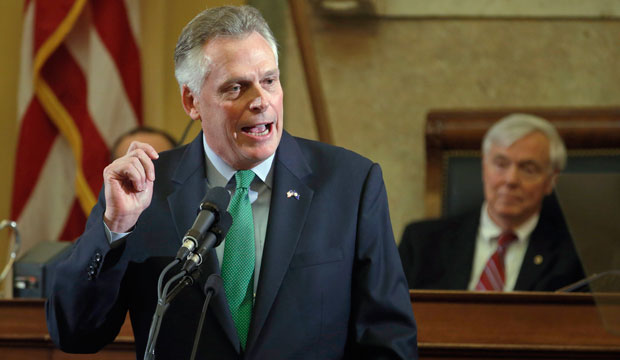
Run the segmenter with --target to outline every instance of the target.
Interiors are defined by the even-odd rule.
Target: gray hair
[[[553,125],[545,119],[529,114],[514,113],[504,117],[497,122],[488,130],[483,139],[482,148],[483,154],[487,154],[492,144],[508,147],[518,140],[531,133],[536,132],[542,133],[549,141],[549,148],[550,160],[553,170],[560,172],[566,167],[567,155],[566,149],[562,139]]]
[[[208,41],[217,37],[226,36],[241,38],[256,32],[262,36],[269,44],[275,56],[276,64],[278,61],[277,42],[268,24],[256,8],[249,6],[224,6],[204,10],[192,19],[183,29],[177,42],[174,55],[175,67],[175,76],[181,89],[186,84],[193,93],[199,94],[204,80],[208,73],[211,60],[202,53],[204,46]]]

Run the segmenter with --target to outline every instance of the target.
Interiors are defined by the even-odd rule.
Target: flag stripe
[[[124,0],[124,3],[130,27],[132,31],[133,38],[135,39],[138,49],[141,49],[141,43],[140,34],[141,34],[140,27],[140,2],[133,0]]]
[[[122,0],[92,0],[94,23],[102,41],[105,45],[115,63],[120,74],[128,97],[133,107],[138,123],[142,123],[141,117],[142,111],[141,86],[140,59],[138,48],[133,38],[126,11],[124,4]],[[112,15],[117,21],[113,22],[107,21]]]
[[[86,107],[86,80],[82,72],[68,52],[62,44],[49,59],[43,70],[43,76],[49,83],[50,90],[48,102],[54,102],[54,107],[49,111],[51,118],[68,140],[71,146],[78,168],[76,183],[78,197],[85,213],[89,213],[96,200],[92,189],[97,189],[101,187],[102,183],[100,171],[107,164],[109,157],[105,144],[91,120]]]
[[[20,216],[17,220],[20,227],[20,233],[22,240],[22,252],[27,251],[36,241],[49,240],[60,240],[59,236],[64,226],[71,205],[75,200],[75,188],[73,180],[75,176],[75,167],[72,161],[66,161],[72,159],[72,153],[65,139],[59,135],[54,142],[41,171],[39,179],[29,198]]]
[[[49,86],[44,80],[38,79],[35,86],[37,95],[41,101],[47,113],[63,135],[69,142],[77,168],[75,183],[77,196],[84,211],[88,212],[96,202],[93,194],[86,180],[81,166],[82,152],[81,148],[82,140],[75,126],[66,110],[58,100]]]
[[[35,39],[35,50],[36,52],[34,64],[34,72],[36,76],[46,60],[62,41],[73,25],[82,11],[87,0],[76,0],[72,5],[67,2],[49,1],[40,1],[36,3],[37,5],[35,12],[36,16],[35,22],[36,27],[34,41]]]
[[[57,129],[47,120],[43,109],[36,98],[32,98],[31,104],[23,118],[17,146],[22,151],[17,151],[15,171],[14,175],[16,180],[14,183],[12,200],[11,219],[17,219],[20,217],[27,200],[30,196],[39,178],[40,173],[46,160],[51,147],[58,133]],[[37,137],[30,136],[34,133],[37,133]]]
[[[33,75],[32,71],[33,67],[33,37],[34,31],[33,27],[34,19],[34,4],[25,8],[24,15],[24,22],[22,28],[22,41],[20,53],[20,62],[18,94],[18,104],[17,111],[18,119],[22,119],[33,98]]]
[[[65,104],[65,108],[81,139],[82,160],[83,170],[91,185],[92,191],[98,191],[102,184],[100,171],[109,161],[109,154],[106,145],[91,118],[87,106],[87,80],[84,74],[65,46],[61,45],[43,68],[43,74],[61,103]],[[94,183],[89,179],[95,178]],[[90,207],[87,212],[90,212]]]
[[[135,114],[125,92],[120,75],[114,63],[91,23],[89,17],[84,17],[77,21],[73,30],[67,37],[65,43],[69,52],[87,79],[87,99],[89,114],[109,148],[120,133],[124,133],[137,125]]]
[[[34,64],[35,92],[47,114],[70,144],[77,168],[76,177],[76,193],[84,211],[88,212],[95,202],[95,198],[85,179],[81,166],[82,154],[82,142],[81,137],[69,114],[45,81],[40,76],[39,72],[45,63],[69,32],[86,4],[85,0],[77,0],[71,4],[55,2],[38,2],[35,12],[36,16],[35,45],[36,52]]]
[[[84,213],[81,208],[79,201],[75,200],[72,205],[67,218],[64,224],[65,224],[59,236],[59,239],[62,240],[72,241],[76,239],[80,236],[83,231],[83,228],[86,221],[86,217]]]

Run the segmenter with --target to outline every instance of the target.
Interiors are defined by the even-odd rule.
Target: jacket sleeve
[[[366,178],[361,199],[358,222],[356,258],[353,271],[352,308],[352,334],[355,338],[349,342],[354,347],[351,352],[356,359],[417,359],[417,331],[409,296],[408,288],[395,242],[392,230],[385,187],[379,165],[373,163]]]
[[[121,290],[124,274],[127,268],[128,262],[124,253],[124,239],[112,249],[106,236],[103,220],[105,205],[103,189],[88,219],[85,231],[73,246],[70,256],[55,266],[54,279],[51,291],[46,302],[46,317],[48,329],[52,340],[63,351],[73,353],[95,353],[115,339],[126,317],[127,305]]]

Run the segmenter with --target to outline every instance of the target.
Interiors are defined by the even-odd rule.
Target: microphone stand
[[[211,274],[208,278],[206,282],[204,287],[204,291],[206,295],[201,314],[197,330],[194,341],[191,355],[190,360],[194,360],[197,350],[199,339],[200,339],[205,317],[207,310],[211,297],[216,295],[221,289],[223,285],[223,281],[220,275],[215,274]]]
[[[186,271],[182,271],[177,278],[183,277],[181,281],[180,280],[168,295],[166,291],[162,296],[165,300],[166,303],[170,303],[179,293],[185,287],[193,285],[194,281],[197,280],[201,273],[200,268],[195,268],[188,276]]]
[[[166,284],[161,292],[158,292],[158,301],[151,326],[149,331],[149,335],[144,355],[144,360],[153,360],[155,356],[155,348],[159,332],[164,315],[172,301],[180,292],[183,288],[193,285],[194,281],[200,276],[200,268],[195,268],[189,275],[186,271],[182,271],[170,279]],[[206,281],[204,290],[206,294],[205,302],[203,305],[203,313],[205,313],[211,297],[217,293],[222,285],[222,280],[220,276],[215,274],[211,274]],[[204,319],[204,314],[201,314],[201,318],[196,340],[195,338],[194,348],[197,348],[197,341],[199,337]],[[180,261],[176,259],[165,268],[160,276],[160,281],[167,271]],[[170,292],[168,293],[171,284],[182,278]]]
[[[183,271],[171,278],[165,285],[162,290],[163,279],[166,273],[173,267],[181,261],[179,259],[175,259],[162,271],[158,280],[158,301],[149,332],[149,336],[147,342],[144,355],[144,360],[153,360],[154,358],[155,347],[163,317],[173,299],[177,296],[182,289],[187,286],[192,284],[200,275],[200,271],[198,267],[188,275],[186,271]],[[171,285],[180,278],[183,278],[169,294],[168,291]]]
[[[609,270],[602,272],[593,274],[583,279],[565,286],[555,291],[556,292],[572,292],[588,285],[601,278],[605,277],[609,275],[613,275],[620,276],[620,270]]]
[[[191,258],[187,260],[180,273],[172,277],[165,285],[163,289],[161,287],[165,275],[169,270],[180,262],[182,258],[188,255],[182,247],[174,260],[162,270],[158,280],[158,289],[157,287],[158,300],[155,313],[154,313],[144,354],[144,360],[153,360],[155,356],[155,347],[159,331],[163,317],[173,299],[179,294],[182,289],[193,284],[200,275],[200,266],[202,262],[202,258],[210,248],[217,246],[225,236],[232,223],[232,218],[228,212],[225,211],[220,214],[219,222],[205,235],[206,238],[201,246],[197,247],[198,254],[194,253]],[[219,275],[211,274],[207,279],[204,290],[206,297],[201,316],[200,325],[194,345],[194,356],[207,307],[211,297],[222,287],[222,280]],[[181,279],[172,290],[168,295],[168,291],[171,285],[179,279]]]
[[[170,304],[169,302],[165,302],[165,296],[171,283],[184,275],[184,273],[177,274],[167,282],[162,291],[162,284],[166,273],[173,267],[181,261],[179,259],[175,259],[164,268],[160,274],[158,281],[158,289],[157,287],[158,300],[156,308],[150,328],[144,355],[144,360],[154,360],[154,351],[156,342],[163,317]]]

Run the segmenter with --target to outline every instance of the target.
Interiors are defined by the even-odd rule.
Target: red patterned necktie
[[[498,245],[497,249],[489,259],[486,264],[475,290],[486,291],[503,291],[505,279],[505,273],[504,258],[506,249],[513,241],[517,240],[517,236],[512,232],[503,232],[498,239]]]

